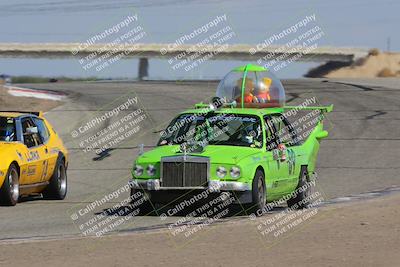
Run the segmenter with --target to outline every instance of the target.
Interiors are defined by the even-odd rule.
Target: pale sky
[[[181,36],[208,22],[217,15],[227,14],[227,23],[237,35],[229,43],[240,43],[255,44],[261,42],[273,34],[289,27],[307,15],[316,14],[316,23],[326,34],[317,43],[321,46],[345,46],[386,49],[389,36],[391,41],[391,50],[400,50],[400,35],[398,35],[400,2],[392,0],[376,1],[349,0],[345,1],[290,1],[286,0],[274,1],[256,0],[252,1],[172,0],[163,1],[151,0],[136,1],[118,0],[114,1],[102,0],[63,0],[0,0],[0,42],[81,42],[119,22],[129,14],[138,14],[139,22],[146,32],[146,37],[141,41],[147,43],[171,43]],[[137,60],[123,60],[100,72],[83,70],[76,59],[53,60],[39,59],[0,59],[0,73],[15,75],[34,75],[53,76],[58,75],[75,76],[130,77],[137,74]],[[233,62],[209,61],[191,73],[172,70],[165,60],[150,60],[150,76],[162,78],[186,77],[190,78],[219,77],[232,67],[247,62]],[[277,74],[282,77],[299,77],[311,66],[317,65],[316,63],[306,64],[293,64]]]

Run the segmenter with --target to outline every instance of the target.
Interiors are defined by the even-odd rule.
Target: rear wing
[[[333,111],[333,104],[332,104],[328,106],[285,106],[284,109],[286,111],[292,110],[299,111],[309,111],[318,110],[320,111],[319,118],[319,123],[321,123],[324,119],[325,118],[324,113],[328,113]]]
[[[309,140],[311,135],[315,136],[316,139],[320,140],[325,138],[328,137],[328,131],[324,130],[323,123],[324,117],[325,119],[324,113],[328,113],[333,111],[333,104],[332,104],[328,106],[285,106],[284,109],[286,111],[292,110],[301,111],[310,111],[319,110],[320,112],[315,127],[312,132],[307,138]]]

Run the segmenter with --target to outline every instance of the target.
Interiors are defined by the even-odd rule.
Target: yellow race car
[[[20,196],[37,194],[41,194],[48,199],[55,199],[60,200],[64,199],[67,193],[67,180],[68,152],[60,138],[46,119],[38,112],[16,112],[0,112],[0,203],[4,205],[16,205]]]

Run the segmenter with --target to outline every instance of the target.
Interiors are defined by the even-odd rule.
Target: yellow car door
[[[57,161],[58,153],[54,153],[54,148],[53,144],[54,140],[51,139],[50,132],[45,123],[43,119],[37,117],[33,117],[33,120],[38,130],[38,134],[42,142],[39,153],[41,153],[42,163],[42,170],[41,175],[40,182],[44,182],[49,180],[52,175]]]
[[[40,183],[42,179],[43,173],[45,169],[45,162],[47,155],[47,148],[43,143],[38,132],[38,129],[34,123],[32,117],[25,117],[21,119],[22,129],[24,144],[27,148],[24,153],[24,156],[27,164],[26,165],[25,171],[21,176],[21,185]]]

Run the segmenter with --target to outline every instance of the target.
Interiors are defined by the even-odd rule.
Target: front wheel
[[[43,193],[44,197],[47,199],[59,200],[63,200],[66,196],[67,192],[67,174],[64,160],[60,157],[57,161],[54,172],[50,180],[50,183]]]
[[[3,185],[0,190],[0,203],[4,205],[10,206],[14,206],[17,204],[19,197],[19,173],[17,168],[13,163],[9,168],[7,174],[3,183]]]
[[[259,170],[258,169],[253,180],[252,187],[252,210],[255,212],[261,211],[262,212],[265,207],[266,203],[266,188],[265,179],[263,171]]]

